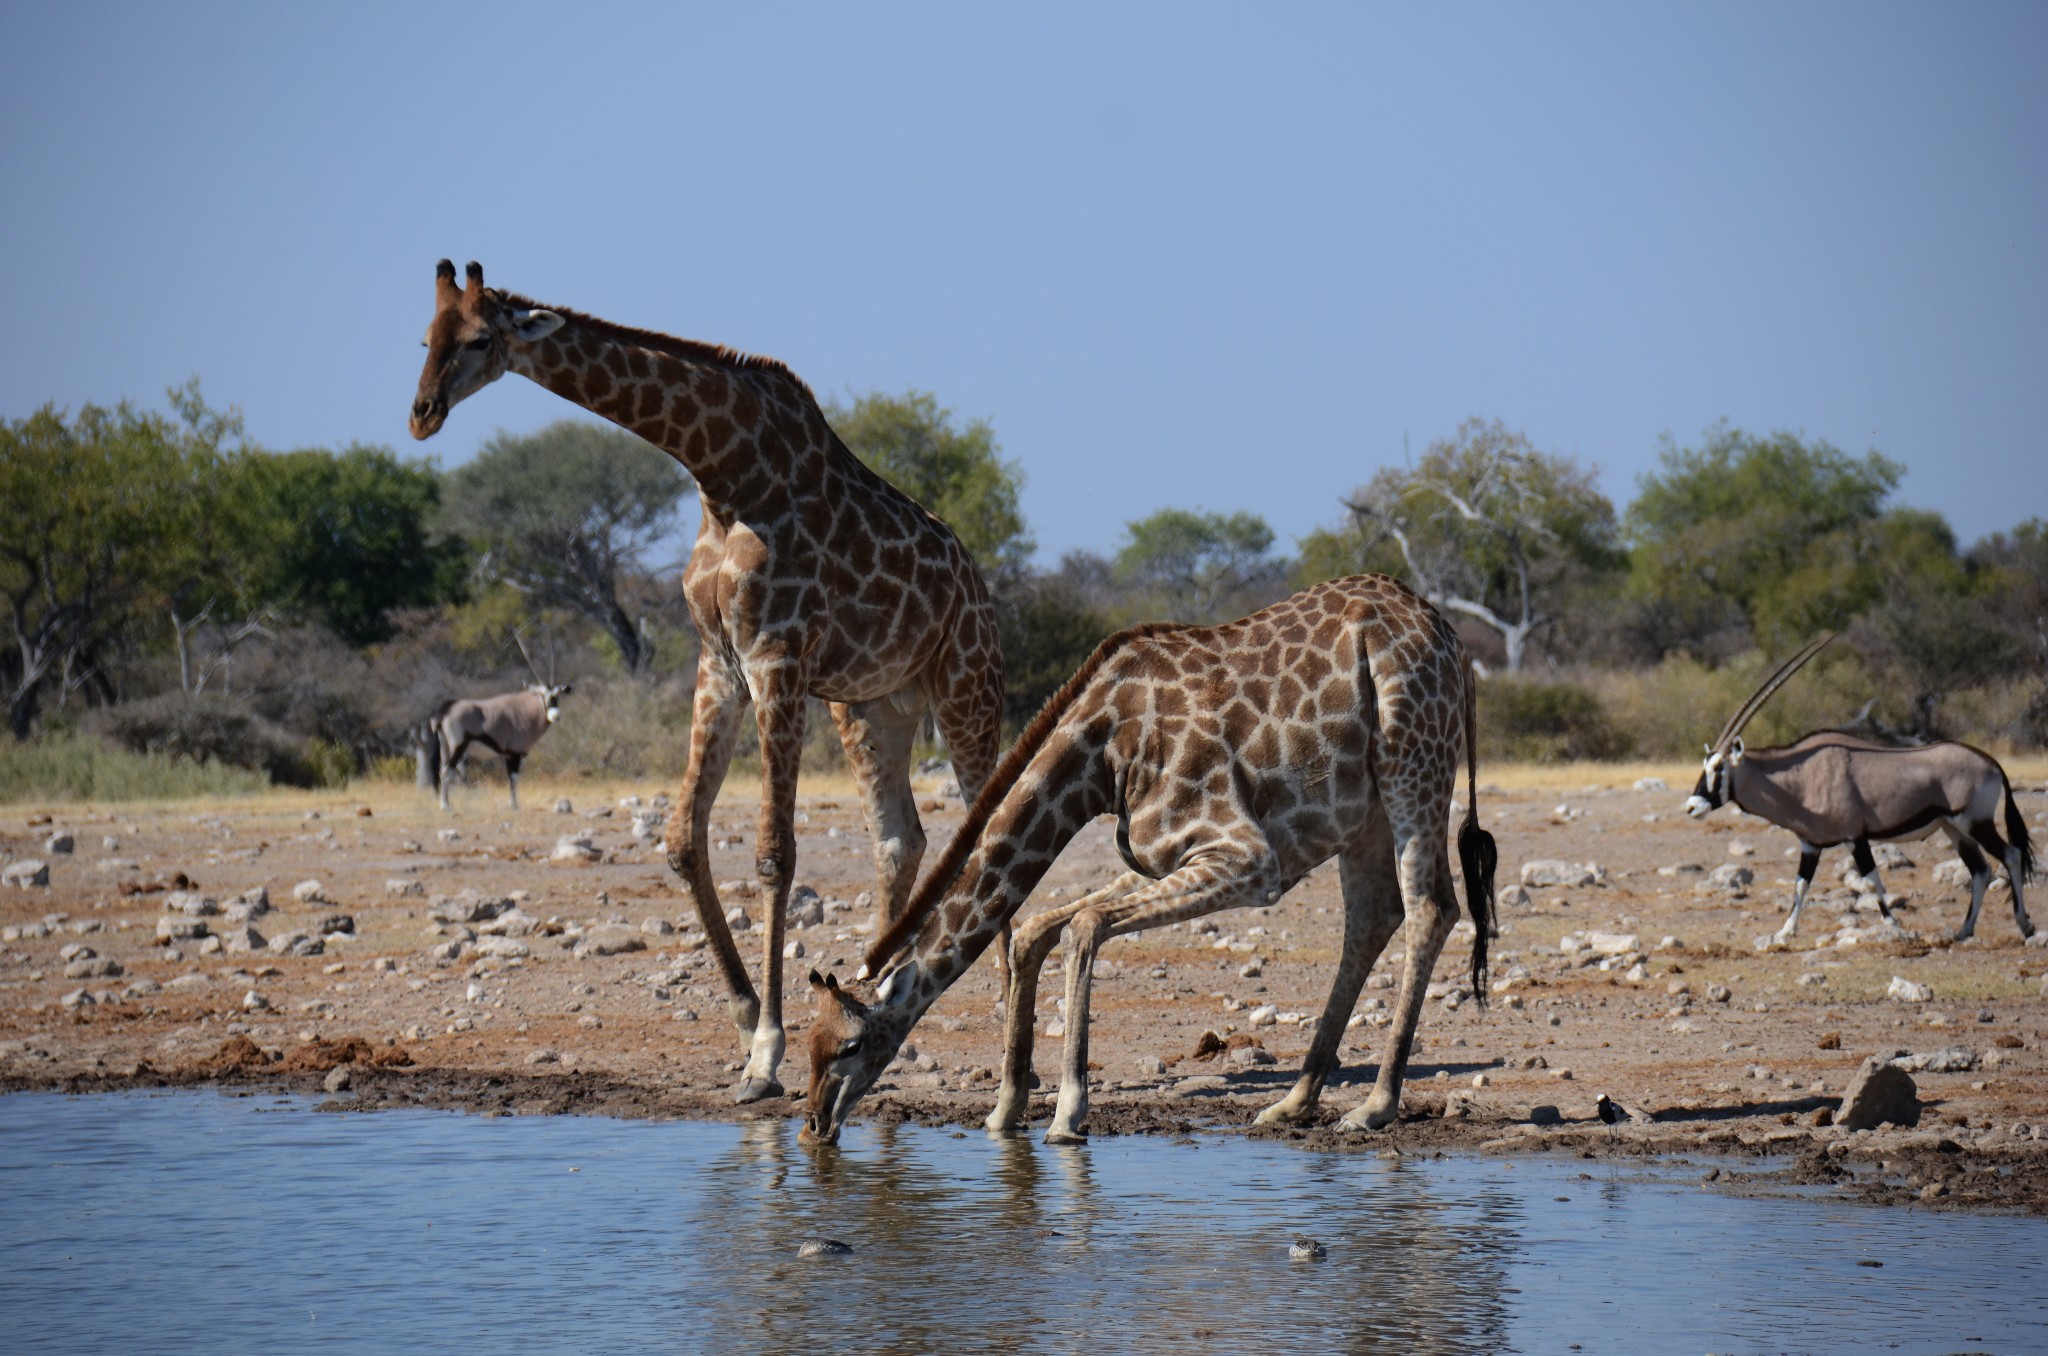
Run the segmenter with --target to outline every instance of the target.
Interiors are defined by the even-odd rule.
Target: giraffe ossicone
[[[1067,938],[1064,1071],[1047,1140],[1069,1142],[1085,1137],[1090,989],[1096,952],[1110,938],[1235,907],[1268,905],[1325,860],[1337,857],[1345,910],[1343,952],[1299,1082],[1262,1120],[1296,1121],[1313,1111],[1364,979],[1398,927],[1407,929],[1399,995],[1373,1092],[1345,1121],[1375,1129],[1392,1121],[1430,973],[1457,919],[1447,837],[1461,751],[1469,794],[1457,846],[1475,932],[1471,979],[1483,1002],[1496,851],[1477,821],[1473,665],[1448,620],[1396,580],[1369,574],[1318,585],[1240,621],[1213,627],[1145,625],[1107,639],[1020,735],[902,915],[868,950],[864,969],[881,974],[870,997],[813,973],[820,1013],[809,1037],[811,1067],[804,1141],[829,1144],[920,1018],[1019,910],[1059,853],[1096,814],[1114,814],[1129,872],[1097,891],[1024,920],[1009,957],[1003,1078],[989,1128],[1007,1134],[1021,1122],[1030,1085],[1038,974],[1063,930]]]
[[[464,287],[445,258],[435,269],[436,303],[409,428],[416,439],[433,436],[459,402],[511,371],[640,436],[681,463],[696,480],[703,520],[683,577],[685,598],[701,639],[687,769],[664,836],[669,863],[687,885],[750,1053],[737,1092],[743,1102],[780,1094],[785,914],[796,861],[795,800],[807,700],[823,698],[842,742],[874,844],[877,907],[886,928],[909,896],[926,843],[909,782],[913,739],[928,708],[947,746],[960,787],[970,802],[986,780],[1000,749],[1001,663],[993,602],[971,556],[945,524],[858,460],[832,431],[809,387],[778,361],[590,317],[485,286],[481,265],[469,264]],[[762,760],[762,802],[755,868],[766,902],[761,986],[757,992],[719,905],[710,862],[710,813],[752,705]]]

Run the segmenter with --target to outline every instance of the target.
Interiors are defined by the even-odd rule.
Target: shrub
[[[267,781],[261,773],[158,754],[139,754],[88,734],[72,732],[19,743],[0,737],[0,802],[76,800],[120,801],[248,794],[265,789]]]
[[[344,749],[300,738],[227,697],[176,692],[96,711],[89,721],[91,729],[133,753],[260,772],[273,782],[302,787],[330,786],[346,780],[353,761]]]
[[[1541,682],[1504,675],[1481,681],[1478,696],[1479,747],[1482,758],[1542,762],[1619,759],[1632,752],[1634,741],[1611,722],[1599,697],[1587,688],[1570,682]]]

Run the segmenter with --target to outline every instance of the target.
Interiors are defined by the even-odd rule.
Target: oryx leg
[[[1444,824],[1440,818],[1427,830],[1402,835],[1397,827],[1397,871],[1403,903],[1406,950],[1394,1023],[1389,1029],[1375,1085],[1365,1102],[1343,1117],[1344,1125],[1377,1131],[1397,1118],[1400,1092],[1430,974],[1457,919],[1457,907],[1451,885]]]
[[[1252,835],[1199,848],[1177,870],[1130,893],[1119,901],[1080,911],[1067,925],[1065,1038],[1062,1077],[1054,1113],[1045,1140],[1054,1144],[1084,1142],[1088,1097],[1089,1005],[1094,961],[1102,943],[1110,938],[1230,908],[1266,904],[1277,899],[1282,887],[1278,865],[1262,835]]]
[[[2022,859],[2017,844],[2009,844],[1989,820],[1971,825],[1971,836],[1990,854],[1991,858],[2004,866],[2013,898],[2015,923],[2023,937],[2031,937],[2034,928],[2024,909]],[[1973,869],[1973,905],[1970,922],[1974,924],[1978,905],[1990,882],[1989,869],[1986,865],[1981,886]]]
[[[1117,900],[1144,886],[1150,878],[1128,871],[1107,885],[1076,900],[1035,914],[1018,928],[1005,982],[1005,1034],[1002,1079],[995,1106],[984,1123],[995,1134],[1010,1134],[1023,1120],[1029,1092],[1035,1081],[1032,1066],[1036,1019],[1035,1003],[1042,968],[1066,924],[1081,911]]]
[[[1895,922],[1887,898],[1887,892],[1882,880],[1867,837],[1859,837],[1852,842],[1853,861],[1856,871],[1873,886],[1881,915],[1888,922]]]
[[[782,980],[788,897],[795,877],[795,804],[805,724],[808,683],[800,663],[773,658],[748,665],[748,678],[754,697],[762,763],[762,800],[757,840],[756,873],[764,898],[765,920],[760,1008],[748,1058],[735,1098],[747,1104],[784,1093],[776,1076],[785,1047]]]
[[[1793,903],[1788,918],[1778,931],[1774,940],[1781,945],[1788,944],[1794,935],[1819,862],[1821,849],[1799,839],[1800,860]]]
[[[517,782],[523,759],[522,755],[508,752],[503,755],[507,774],[511,809],[517,810]]]
[[[907,903],[926,844],[910,785],[909,770],[915,733],[922,716],[922,698],[907,712],[892,696],[874,701],[850,704],[832,703],[828,706],[857,787],[870,836],[876,877],[876,924],[885,930]]]
[[[1945,935],[1952,941],[1964,940],[1974,934],[1983,899],[1991,879],[1991,869],[1974,841],[1953,821],[1943,819],[1940,825],[1970,876],[1971,901],[1963,925]]]
[[[709,860],[710,814],[736,746],[748,699],[746,688],[713,646],[705,646],[699,662],[686,770],[664,833],[664,847],[672,870],[681,878],[691,898],[728,991],[731,1018],[742,1033],[751,1035],[759,1017],[759,1001],[719,904]]]
[[[459,776],[465,776],[462,764],[471,743],[466,737],[455,742],[451,751],[449,746],[450,742],[444,734],[441,739],[444,753],[440,794],[441,809],[447,810],[451,808],[449,800],[449,783]]]
[[[1287,1123],[1302,1120],[1314,1110],[1327,1077],[1337,1065],[1339,1046],[1364,981],[1402,921],[1401,895],[1396,869],[1393,839],[1383,811],[1376,807],[1365,831],[1341,852],[1338,861],[1345,915],[1341,956],[1331,990],[1297,1083],[1283,1100],[1261,1111],[1258,1123]]]

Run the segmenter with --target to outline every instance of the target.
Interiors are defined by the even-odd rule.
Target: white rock
[[[486,935],[475,939],[474,948],[477,954],[507,959],[528,957],[532,954],[529,946],[525,943],[508,936],[496,935]]]
[[[1531,902],[1529,891],[1521,885],[1507,885],[1497,891],[1496,906],[1501,909],[1529,907]]]
[[[1604,878],[1605,873],[1593,864],[1575,864],[1556,859],[1539,859],[1523,863],[1520,870],[1520,883],[1526,887],[1546,888],[1555,887],[1577,888],[1594,885]]]
[[[1977,1069],[1981,1061],[1978,1053],[1970,1048],[1958,1045],[1931,1052],[1915,1053],[1894,1058],[1891,1063],[1910,1072],[1965,1072]]]
[[[404,878],[389,878],[385,883],[387,897],[424,897],[427,892],[424,882],[416,879]]]
[[[1923,1003],[1932,999],[1933,991],[1929,986],[1911,981],[1899,976],[1892,976],[1885,997],[1898,1001],[1912,1003]]]
[[[48,888],[50,883],[48,863],[38,859],[24,859],[0,868],[0,884],[22,889],[35,888]]]
[[[269,1000],[260,993],[254,990],[250,990],[245,993],[240,1006],[246,1011],[255,1012],[271,1010],[272,1006]]]
[[[1931,872],[1934,883],[1954,888],[1968,887],[1972,876],[1960,858],[1951,858],[1936,865]]]
[[[1248,1015],[1247,1020],[1249,1025],[1256,1028],[1275,1024],[1278,1013],[1277,1006],[1267,1004],[1253,1008]]]
[[[322,883],[316,879],[308,879],[298,883],[293,889],[294,898],[302,903],[310,903],[329,902]]]
[[[1590,931],[1585,936],[1586,945],[1596,953],[1607,956],[1623,955],[1640,949],[1638,935],[1633,933],[1621,934],[1600,931]]]
[[[1633,785],[1633,789],[1638,792],[1661,792],[1670,790],[1668,783],[1663,778],[1651,776],[1638,779]]]
[[[560,815],[573,814],[573,804],[569,798],[564,797],[556,800],[553,806],[553,812]]]
[[[67,831],[59,831],[51,834],[43,843],[43,850],[53,855],[70,855],[74,852],[75,842],[73,835]]]
[[[578,833],[560,836],[551,853],[550,860],[558,863],[585,864],[598,860],[602,855],[587,835]]]
[[[1754,856],[1756,852],[1755,846],[1748,841],[1740,838],[1730,839],[1727,848],[1728,856],[1744,858]]]
[[[1747,866],[1730,863],[1714,868],[1699,888],[1703,890],[1720,890],[1732,892],[1742,892],[1755,882],[1754,872]]]
[[[267,949],[268,942],[255,928],[246,922],[229,924],[219,934],[223,950],[230,954],[239,954]]]

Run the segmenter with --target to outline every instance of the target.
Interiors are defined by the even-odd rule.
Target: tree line
[[[575,419],[493,440],[452,471],[372,445],[276,452],[252,445],[237,414],[208,406],[195,379],[155,412],[123,403],[0,421],[0,589],[10,627],[0,642],[0,682],[14,739],[81,728],[134,748],[257,767],[282,780],[330,781],[402,754],[419,719],[445,697],[530,681],[525,654],[608,694],[573,756],[587,766],[629,771],[650,730],[672,736],[685,724],[696,640],[679,592],[692,482],[672,460],[624,431]],[[925,392],[834,402],[826,416],[855,454],[949,523],[981,564],[999,603],[1012,723],[1021,723],[1106,634],[1141,620],[1227,620],[1322,579],[1373,569],[1399,576],[1453,616],[1490,674],[1486,700],[1497,723],[1536,738],[1492,751],[1561,755],[1670,754],[1667,736],[1614,730],[1596,674],[1743,673],[1824,628],[1845,632],[1843,692],[1871,694],[1855,717],[1878,733],[1921,738],[1960,718],[1977,736],[2029,748],[2048,742],[2048,524],[2037,518],[1964,547],[1940,515],[1894,502],[1902,467],[1874,451],[1858,457],[1816,440],[1714,427],[1692,446],[1670,441],[1622,509],[1600,492],[1594,469],[1541,449],[1498,422],[1470,420],[1406,463],[1372,469],[1290,553],[1257,514],[1170,506],[1131,522],[1109,551],[1078,550],[1042,567],[1019,502],[1023,476],[985,420],[960,419]]]

